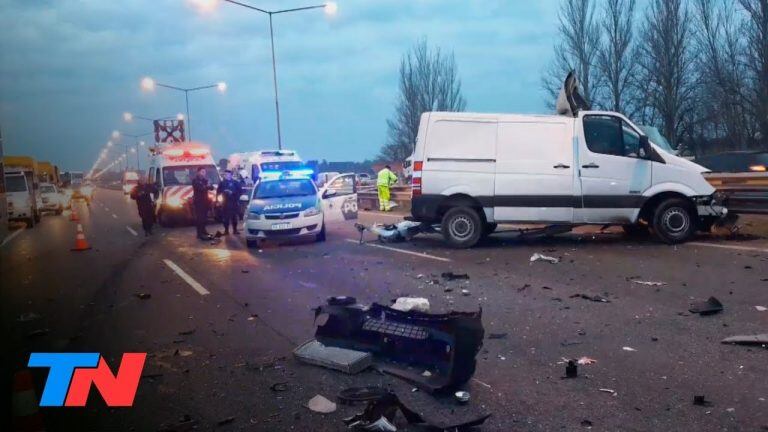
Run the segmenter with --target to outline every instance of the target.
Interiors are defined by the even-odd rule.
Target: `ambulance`
[[[151,161],[147,174],[147,183],[156,185],[159,192],[156,201],[156,212],[158,223],[162,226],[171,226],[175,223],[194,221],[192,182],[196,175],[199,168],[205,168],[209,184],[215,188],[209,192],[209,199],[211,203],[212,217],[217,218],[220,212],[220,207],[216,201],[215,189],[220,181],[219,175],[209,147],[198,143],[190,142],[179,144],[160,146],[150,148]]]

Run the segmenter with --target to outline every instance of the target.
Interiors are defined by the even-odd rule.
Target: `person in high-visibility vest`
[[[377,181],[377,186],[380,211],[390,211],[393,206],[390,200],[390,187],[397,182],[397,177],[391,170],[391,166],[387,165],[378,172]]]

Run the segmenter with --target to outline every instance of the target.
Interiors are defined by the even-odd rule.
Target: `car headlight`
[[[320,214],[320,209],[317,207],[312,207],[312,208],[305,210],[304,215],[306,217],[315,216],[319,214]]]
[[[224,199],[224,196],[222,195],[218,195],[216,199],[217,202],[219,203],[223,203]]]
[[[183,203],[182,202],[181,198],[177,197],[171,197],[167,200],[166,204],[171,207],[181,207]]]
[[[261,215],[258,213],[249,211],[247,215],[247,220],[259,220],[261,219]]]

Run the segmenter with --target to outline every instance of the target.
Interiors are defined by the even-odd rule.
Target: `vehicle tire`
[[[473,208],[467,207],[453,207],[446,212],[442,219],[441,226],[441,231],[445,240],[451,248],[469,248],[475,245],[480,239],[484,230],[482,221],[479,215]]]
[[[26,220],[26,224],[28,229],[34,228],[36,223],[34,217],[31,217]]]
[[[497,229],[498,225],[497,223],[485,223],[483,226],[483,230],[481,238],[485,238],[492,234]]]
[[[695,217],[694,210],[690,202],[686,200],[678,198],[671,198],[660,203],[654,211],[653,222],[653,230],[658,239],[669,244],[675,244],[683,242],[690,238],[695,233],[697,220]]]
[[[259,246],[259,240],[250,240],[246,239],[246,244],[248,248],[255,248]]]
[[[326,231],[324,223],[319,234],[317,234],[316,239],[317,242],[325,242],[326,240]]]
[[[649,234],[649,229],[648,225],[638,223],[634,224],[621,225],[625,234],[626,235],[632,237],[643,237]]]

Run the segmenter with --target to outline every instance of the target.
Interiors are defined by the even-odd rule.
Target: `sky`
[[[230,3],[211,1],[216,8],[203,14],[188,0],[0,0],[0,123],[6,155],[28,155],[58,164],[63,170],[89,170],[114,129],[135,135],[152,131],[150,122],[123,122],[123,111],[152,118],[170,116],[184,111],[184,93],[161,88],[144,93],[139,84],[144,76],[178,87],[194,87],[225,81],[228,87],[224,94],[213,89],[190,93],[192,139],[209,144],[217,159],[236,152],[273,148],[277,146],[268,16]],[[401,57],[422,37],[431,45],[455,54],[468,111],[530,113],[548,112],[540,76],[554,55],[558,0],[338,0],[338,13],[328,17],[322,9],[275,15],[274,22],[283,147],[295,150],[306,160],[358,161],[374,157],[386,139],[386,119],[393,115],[398,89],[398,68]],[[261,8],[275,10],[318,4],[310,0],[241,0]],[[121,137],[105,164],[118,155],[134,139]],[[146,154],[142,154],[142,167],[146,166]]]

